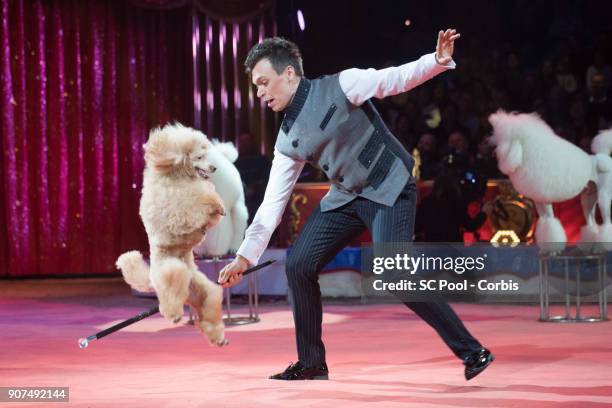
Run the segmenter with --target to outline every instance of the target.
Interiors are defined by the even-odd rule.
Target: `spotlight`
[[[296,15],[297,13],[297,18],[299,27],[301,31],[304,31],[305,29],[305,21],[304,16],[301,10],[299,9],[298,8]]]

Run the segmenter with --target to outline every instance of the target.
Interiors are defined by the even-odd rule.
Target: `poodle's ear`
[[[145,156],[145,161],[158,169],[162,169],[169,168],[176,165],[180,162],[182,155],[178,150],[175,142],[171,138],[169,134],[165,129],[155,128],[150,133],[148,141],[144,146]]]

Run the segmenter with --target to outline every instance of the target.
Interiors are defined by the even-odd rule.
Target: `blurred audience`
[[[462,241],[462,232],[478,229],[486,217],[482,212],[474,218],[467,217],[468,202],[479,202],[488,179],[504,177],[498,170],[493,148],[487,140],[492,131],[487,117],[498,109],[538,113],[558,135],[589,152],[592,139],[601,130],[612,127],[612,100],[610,96],[612,45],[612,31],[579,26],[570,6],[557,8],[546,26],[538,13],[549,14],[549,7],[524,0],[517,0],[522,6],[508,9],[509,13],[526,8],[521,31],[507,40],[520,39],[513,44],[487,41],[485,27],[481,36],[473,34],[462,39],[456,58],[458,69],[428,81],[411,91],[389,98],[374,101],[387,125],[410,153],[418,149],[421,162],[420,177],[424,180],[435,180],[433,194],[420,204],[416,227],[421,238],[430,241]],[[239,167],[247,185],[247,204],[252,215],[263,195],[270,162],[253,147],[251,135],[241,135]],[[322,181],[318,172],[307,167],[299,181]],[[592,15],[598,16],[597,7],[585,5]],[[397,65],[396,61],[388,60],[380,68]],[[242,136],[249,140],[243,143]]]
[[[424,180],[433,180],[446,165],[454,163],[475,172],[476,178],[485,179],[504,177],[498,170],[493,149],[487,141],[492,131],[487,117],[499,109],[526,112],[537,112],[558,135],[588,151],[593,137],[601,130],[612,127],[612,100],[610,96],[612,35],[609,31],[584,34],[573,32],[557,32],[563,26],[558,22],[573,18],[561,10],[549,27],[548,37],[544,39],[550,48],[541,53],[535,53],[528,47],[521,48],[511,44],[501,44],[493,48],[485,46],[481,41],[466,39],[457,58],[457,68],[452,74],[442,75],[398,97],[375,101],[389,127],[410,152],[418,148],[421,159],[420,177]],[[591,39],[576,40],[579,34]]]
[[[260,152],[252,134],[246,132],[240,134],[237,141],[239,156],[235,164],[241,176],[243,182],[245,194],[245,200],[249,215],[249,225],[252,220],[259,206],[263,200],[271,166],[271,160]]]
[[[417,209],[415,228],[415,235],[416,241],[435,242],[463,242],[463,233],[467,231],[474,232],[484,224],[487,216],[486,211],[490,212],[490,203],[485,206],[473,217],[469,217],[467,209],[470,200],[465,196],[463,187],[453,171],[442,170],[435,179],[432,193],[423,199]]]

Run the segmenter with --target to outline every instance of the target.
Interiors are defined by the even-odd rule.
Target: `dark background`
[[[400,63],[407,62],[435,49],[438,29],[455,28],[463,35],[456,48],[456,58],[459,63],[463,56],[477,52],[516,52],[524,58],[528,67],[535,67],[540,62],[572,48],[582,57],[601,44],[607,34],[609,40],[612,15],[612,3],[607,1],[534,1],[524,0],[502,1],[447,1],[339,0],[331,1],[292,0],[277,2],[277,19],[279,35],[295,40],[303,51],[306,72],[313,77],[351,67],[380,67],[390,60]],[[297,9],[303,10],[307,28],[301,34],[294,15]],[[588,58],[575,61],[578,69],[589,64]],[[405,19],[412,21],[409,27],[404,26]]]

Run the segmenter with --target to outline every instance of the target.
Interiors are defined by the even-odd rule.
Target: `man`
[[[292,298],[299,360],[284,371],[269,378],[283,380],[328,379],[328,370],[325,360],[325,349],[321,337],[322,309],[318,273],[341,249],[366,228],[370,230],[374,242],[406,242],[412,240],[417,189],[411,175],[414,160],[387,128],[369,99],[374,96],[380,98],[404,92],[455,65],[452,59],[454,42],[459,36],[455,30],[439,31],[436,52],[405,65],[378,70],[349,69],[338,74],[310,80],[304,77],[300,52],[295,44],[280,38],[269,38],[252,48],[245,62],[246,70],[257,89],[257,94],[274,112],[285,112],[276,143],[270,178],[263,201],[234,260],[221,271],[219,281],[225,288],[240,283],[242,271],[257,263],[280,219],[302,168],[306,162],[324,171],[331,182],[331,189],[308,219],[286,263],[286,271]],[[464,361],[466,379],[472,378],[486,368],[493,359],[493,355],[472,337],[452,310],[443,300],[435,302],[408,302],[404,303],[435,329],[455,354]]]

